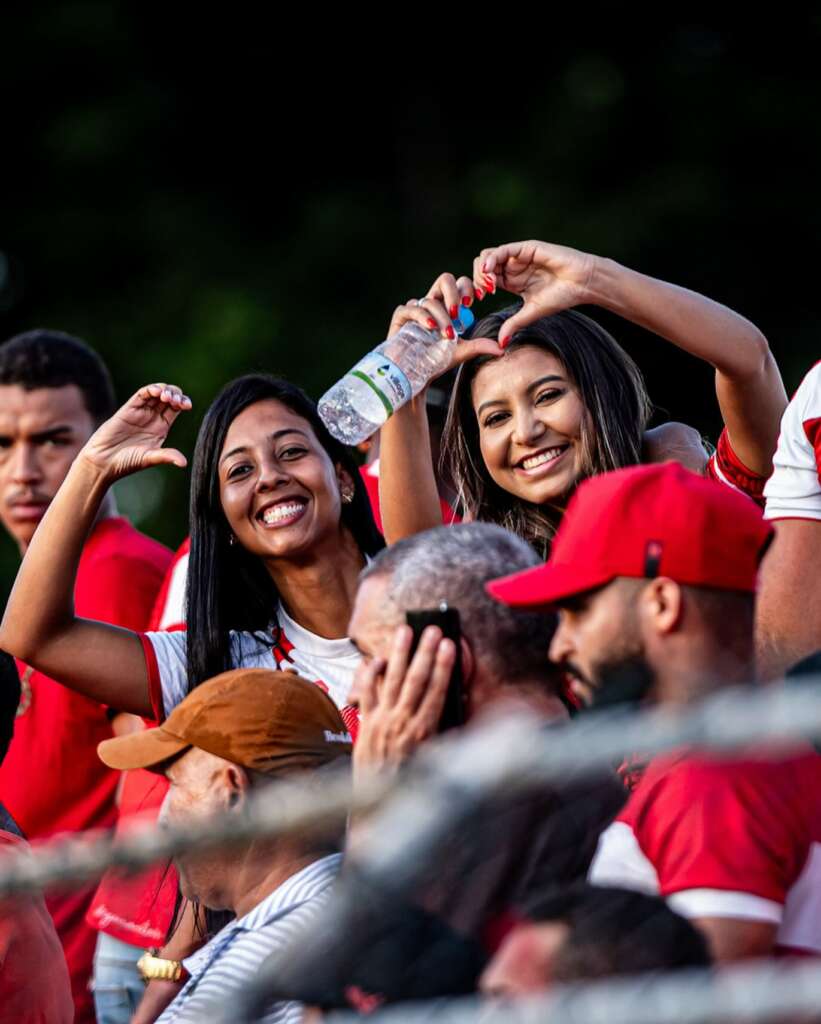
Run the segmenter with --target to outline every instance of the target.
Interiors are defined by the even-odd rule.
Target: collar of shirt
[[[230,944],[239,933],[257,930],[273,922],[324,891],[337,875],[341,866],[342,854],[333,854],[315,861],[291,876],[240,919],[230,922],[205,945],[182,962],[193,980],[199,978]]]

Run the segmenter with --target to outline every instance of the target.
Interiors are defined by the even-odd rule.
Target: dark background
[[[122,398],[151,379],[177,382],[192,395],[196,409],[174,429],[174,443],[190,453],[201,413],[222,383],[247,369],[264,368],[289,376],[317,397],[357,358],[382,339],[394,305],[423,291],[441,270],[467,271],[480,247],[522,237],[544,238],[602,254],[707,293],[744,312],[766,332],[791,392],[819,353],[820,304],[816,282],[821,152],[818,128],[820,15],[790,11],[790,18],[716,22],[659,12],[638,24],[584,10],[576,23],[559,25],[550,8],[430,11],[380,8],[381,39],[360,9],[277,8],[269,21],[243,7],[166,9],[120,2],[66,2],[5,9],[0,44],[3,81],[3,200],[0,234],[0,337],[35,326],[53,326],[83,337],[104,353]],[[709,367],[626,324],[607,322],[641,364],[661,417],[685,420],[715,439],[720,427]],[[186,535],[186,474],[157,469],[120,484],[120,503],[141,526],[173,547]],[[0,598],[11,580],[17,552],[4,537],[0,543]]]

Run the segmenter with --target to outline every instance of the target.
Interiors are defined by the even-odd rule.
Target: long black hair
[[[279,600],[277,589],[260,558],[245,551],[240,545],[229,545],[230,532],[221,504],[217,465],[229,427],[236,417],[248,407],[260,401],[277,400],[308,422],[332,462],[346,470],[354,485],[354,500],[342,506],[342,524],[348,528],[363,554],[374,555],[385,543],[375,524],[367,491],[350,451],[330,435],[318,415],[315,403],[297,386],[268,374],[250,374],[230,382],[219,394],[206,413],[197,440],[193,462],[190,507],[191,544],[186,588],[187,666],[189,690],[231,667],[230,630],[267,633]]]
[[[562,363],[586,410],[581,427],[581,463],[578,483],[591,476],[640,463],[643,437],[652,409],[640,370],[631,358],[604,328],[577,310],[566,310],[541,318],[514,335],[508,350],[533,345],[555,356]],[[554,506],[538,506],[508,492],[493,481],[480,452],[479,426],[472,400],[472,383],[481,367],[499,357],[481,356],[462,365],[455,380],[442,442],[442,457],[457,491],[459,510],[471,519],[497,523],[525,539],[546,557],[569,495]],[[470,336],[497,338],[504,322],[522,307],[518,304],[487,316],[472,327]]]

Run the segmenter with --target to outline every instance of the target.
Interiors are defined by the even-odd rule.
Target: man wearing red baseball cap
[[[720,682],[739,683],[753,679],[753,611],[757,571],[772,532],[758,508],[746,496],[687,471],[675,462],[631,468],[598,476],[584,483],[572,499],[555,540],[550,560],[545,565],[488,583],[488,590],[497,600],[514,607],[557,607],[560,622],[550,647],[550,659],[564,665],[575,681],[574,687],[585,701],[608,699],[625,691],[617,682],[631,681],[630,694],[673,703],[687,702]]]
[[[753,613],[758,566],[771,534],[757,507],[741,495],[670,463],[622,470],[584,482],[570,503],[547,565],[488,584],[496,598],[513,606],[558,608],[559,622],[549,656],[571,670],[586,696],[599,700],[625,694],[617,683],[629,680],[629,695],[672,706],[687,703],[719,687],[753,680]],[[604,831],[589,874],[594,884],[618,886],[661,896],[705,933],[717,962],[767,955],[774,950],[821,954],[821,757],[804,745],[774,754],[759,749],[730,761],[682,750],[653,760],[615,822]]]

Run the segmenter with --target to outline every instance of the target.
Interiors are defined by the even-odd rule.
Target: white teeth
[[[547,450],[536,455],[523,460],[522,467],[527,470],[534,468],[552,460],[560,455],[564,449],[561,447],[555,447]]]
[[[291,502],[270,507],[265,510],[262,517],[264,522],[269,526],[289,518],[301,511],[304,505],[298,502]]]

